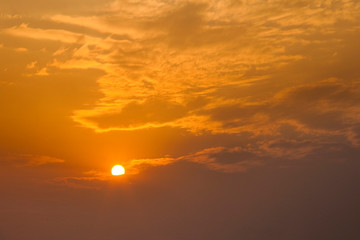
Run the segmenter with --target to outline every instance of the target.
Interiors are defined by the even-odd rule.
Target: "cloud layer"
[[[91,158],[91,168],[100,166],[94,156],[110,158],[119,157],[132,168],[145,164],[155,166],[183,160],[204,164],[211,169],[229,172],[242,171],[282,159],[305,159],[314,154],[318,155],[358,148],[360,143],[359,127],[360,113],[360,75],[357,58],[360,53],[359,39],[360,3],[348,0],[286,1],[279,0],[217,1],[109,1],[73,2],[71,9],[68,2],[48,4],[39,0],[32,4],[43,6],[36,9],[22,1],[0,2],[4,10],[1,14],[0,47],[1,55],[0,83],[6,116],[1,120],[3,130],[10,126],[19,130],[14,133],[4,130],[4,135],[18,139],[19,145],[7,144],[3,151],[15,151],[19,154],[29,153],[24,147],[27,140],[19,132],[24,131],[28,140],[40,137],[41,141],[32,143],[35,154],[55,156],[86,164],[86,157]],[[50,134],[53,143],[72,142],[71,150],[63,154],[57,147],[41,147]],[[79,145],[100,146],[101,151],[87,150]],[[169,142],[183,146],[169,147]],[[18,5],[17,13],[10,10]],[[26,92],[32,94],[24,101]],[[70,137],[63,132],[72,132]],[[27,123],[21,120],[27,116]],[[119,151],[119,145],[126,146]]]

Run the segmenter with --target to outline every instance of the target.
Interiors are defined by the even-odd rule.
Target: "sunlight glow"
[[[114,175],[117,176],[117,175],[121,175],[125,174],[125,170],[123,166],[119,165],[115,165],[112,169],[111,171],[113,176]]]

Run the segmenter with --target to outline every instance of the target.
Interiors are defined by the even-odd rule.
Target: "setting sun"
[[[114,175],[117,176],[117,175],[121,175],[125,174],[125,170],[123,166],[119,165],[115,165],[112,169],[111,171],[113,176]]]

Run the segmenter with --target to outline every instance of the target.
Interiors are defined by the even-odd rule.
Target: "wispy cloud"
[[[2,30],[3,33],[19,37],[31,38],[36,39],[45,40],[58,41],[68,43],[75,43],[82,40],[83,35],[70,32],[65,30],[55,29],[48,29],[34,28],[30,27],[26,24],[21,24],[21,25],[9,28]]]
[[[66,161],[64,160],[59,158],[48,156],[41,155],[27,154],[8,154],[6,155],[2,155],[0,156],[3,161],[11,165],[14,165],[20,167],[43,166],[41,165],[56,164],[63,163]]]
[[[101,189],[101,187],[103,187],[105,182],[111,180],[111,175],[107,173],[92,170],[90,171],[85,172],[80,176],[73,176],[59,177],[49,180],[49,184],[67,187],[73,188],[84,189]]]
[[[126,173],[129,174],[135,174],[139,173],[139,172],[142,167],[157,166],[162,166],[170,164],[175,162],[179,159],[168,157],[163,157],[165,158],[161,158],[141,159],[137,159],[131,160],[129,164],[126,165]]]

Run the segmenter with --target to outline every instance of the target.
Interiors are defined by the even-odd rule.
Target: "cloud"
[[[52,67],[63,69],[76,68],[86,69],[95,68],[103,70],[107,73],[99,81],[100,90],[105,94],[92,109],[74,111],[73,120],[97,131],[126,130],[152,127],[177,126],[184,124],[188,128],[193,119],[205,117],[200,114],[195,114],[194,109],[188,108],[184,104],[190,94],[205,94],[194,88],[198,87],[219,93],[221,88],[257,85],[250,80],[254,78],[264,79],[275,72],[283,70],[285,65],[307,61],[310,56],[307,52],[325,44],[324,37],[330,38],[329,44],[336,42],[332,37],[336,28],[336,23],[345,19],[349,22],[348,30],[353,29],[358,4],[340,2],[337,8],[325,1],[297,1],[291,4],[281,1],[264,2],[260,1],[227,1],[223,3],[216,1],[206,3],[199,1],[184,3],[177,1],[170,4],[163,1],[153,1],[142,4],[132,1],[116,1],[100,9],[107,15],[67,15],[63,14],[47,15],[42,26],[23,24],[4,29],[4,33],[14,36],[45,40],[60,41],[70,46],[60,48],[54,54],[54,59],[46,64],[38,74],[48,73],[47,68]],[[126,34],[135,32],[142,33],[133,39],[118,39],[112,35],[93,35],[78,26],[104,33]],[[221,107],[221,101],[229,96],[223,95],[215,96],[208,93],[208,100]],[[152,104],[154,98],[167,99],[158,108],[164,107],[161,114]],[[174,111],[174,117],[170,118],[165,116],[167,111]],[[138,116],[126,110],[133,106]],[[122,25],[123,20],[130,23],[128,27]],[[140,119],[141,113],[145,113],[144,119]],[[273,77],[267,81],[277,81]],[[155,108],[146,112],[145,108]],[[123,116],[130,114],[129,118]],[[325,28],[324,32],[318,31]]]
[[[59,13],[76,14],[80,12],[84,14],[91,12],[93,13],[93,9],[101,8],[105,4],[112,2],[114,0],[90,0],[86,1],[82,0],[64,0],[60,1],[52,0],[37,0],[30,2],[23,0],[16,0],[12,2],[1,0],[0,3],[4,12],[8,13],[6,12],[13,13],[16,8],[17,15],[32,15],[39,16],[51,13]]]
[[[142,159],[137,159],[131,160],[126,166],[125,164],[126,170],[126,174],[137,174],[139,173],[141,169],[151,166],[153,167],[162,166],[168,165],[173,163],[177,161],[177,159],[169,157],[164,157],[160,158],[156,158]]]
[[[29,69],[34,69],[36,67],[37,63],[37,61],[34,61],[26,65],[26,68]]]
[[[288,139],[269,140],[263,141],[258,139],[253,142],[250,141],[246,144],[242,146],[230,147],[216,147],[204,149],[195,153],[180,157],[178,160],[185,160],[201,164],[212,170],[229,173],[234,172],[244,172],[256,168],[268,166],[277,167],[293,164],[294,160],[300,160],[304,161],[307,157],[316,154],[318,151],[322,153],[326,151],[322,144],[315,141]]]
[[[283,126],[290,125],[295,127],[299,134],[321,135],[325,136],[332,135],[344,135],[356,127],[360,109],[360,84],[355,81],[351,83],[337,79],[331,79],[287,88],[277,93],[271,98],[261,101],[240,100],[226,101],[213,101],[210,105],[210,99],[194,99],[186,103],[180,103],[172,102],[166,99],[158,98],[147,99],[144,103],[131,102],[123,107],[120,111],[112,110],[105,111],[103,114],[83,117],[98,130],[132,130],[141,128],[169,126],[187,128],[185,129],[200,131],[204,130],[216,133],[229,133],[238,134],[244,132],[248,132],[254,135],[261,135],[282,134],[279,129]]]
[[[103,17],[95,16],[77,16],[61,15],[57,15],[49,16],[49,20],[54,21],[52,22],[67,24],[71,26],[79,26],[83,27],[88,30],[95,30],[95,32],[102,33],[106,34],[115,40],[130,40],[139,38],[143,37],[143,33],[135,28],[135,26],[129,25],[129,21],[130,19],[124,18],[122,19],[118,16],[113,16],[113,18],[118,18],[117,24],[112,24],[111,21],[107,21]],[[125,24],[122,22],[127,22],[128,24]]]
[[[164,34],[168,41],[170,45],[178,48],[182,47],[196,43],[199,34],[202,30],[206,23],[203,15],[206,8],[205,4],[192,3],[188,3],[184,5],[166,13],[164,15],[153,21],[151,21],[145,24],[145,27],[159,31],[161,35]]]
[[[289,88],[278,93],[273,98],[263,102],[249,102],[241,104],[235,104],[219,106],[207,111],[213,121],[221,122],[223,128],[234,131],[243,129],[247,125],[250,130],[254,123],[261,127],[285,123],[293,124],[303,128],[308,131],[322,131],[333,132],[342,131],[357,124],[354,118],[357,118],[360,106],[360,100],[359,96],[360,90],[360,86],[358,82],[354,82],[350,83],[342,80],[328,80]]]
[[[29,50],[25,48],[16,48],[15,51],[18,52],[26,52]]]
[[[68,43],[75,43],[79,41],[81,41],[83,35],[74,33],[68,31],[55,29],[50,29],[32,28],[30,27],[26,24],[21,24],[21,25],[9,28],[2,30],[2,34],[3,33],[18,37],[23,37],[37,39],[47,40],[54,41],[58,41]]]
[[[9,164],[14,165],[18,167],[26,167],[39,166],[51,164],[56,164],[63,163],[66,161],[64,160],[59,158],[48,156],[41,155],[25,154],[13,154],[9,155],[3,155],[1,156],[2,160]]]
[[[144,1],[94,1],[84,5],[78,0],[72,12],[62,8],[54,13],[47,11],[28,16],[0,15],[5,20],[0,34],[2,41],[2,64],[6,70],[0,72],[1,78],[13,85],[2,91],[2,106],[9,114],[0,120],[4,129],[14,125],[18,136],[25,130],[37,136],[35,125],[47,130],[58,129],[64,133],[66,129],[102,140],[105,145],[112,145],[117,136],[134,136],[132,140],[143,138],[142,134],[148,130],[154,132],[177,131],[184,135],[170,138],[201,137],[215,139],[201,142],[192,139],[193,149],[189,147],[180,154],[184,158],[220,171],[241,171],[265,164],[276,159],[301,160],[313,155],[317,151],[326,153],[325,148],[343,144],[351,148],[359,146],[360,87],[358,30],[360,4],[354,1],[285,1],[281,0],[269,1],[252,0],[246,1],[164,1],[160,0]],[[152,166],[164,165],[179,161],[181,157],[163,157],[172,154],[170,149],[158,158],[131,160],[134,170],[147,165]],[[23,54],[9,53],[9,49],[28,49]],[[25,55],[17,58],[11,65],[7,61],[16,55]],[[249,141],[250,146],[243,146],[237,142]],[[83,138],[75,136],[76,141],[82,142]],[[230,139],[223,144],[218,139]],[[79,130],[73,126],[89,128]]]
[[[250,168],[263,165],[262,161],[257,159],[257,154],[251,151],[238,147],[231,148],[221,147],[216,147],[212,148],[207,148],[195,153],[182,156],[176,158],[170,157],[157,158],[141,159],[135,159],[130,161],[126,166],[126,172],[132,174],[136,174],[144,168],[150,167],[165,166],[180,161],[188,161],[193,162],[204,165],[210,169],[223,172],[239,172],[248,170]]]
[[[104,187],[105,182],[110,180],[111,175],[106,173],[92,170],[83,173],[82,176],[75,176],[59,177],[49,180],[48,183],[52,185],[63,186],[71,188],[84,189],[93,189],[98,190]]]
[[[252,168],[264,165],[264,159],[261,159],[261,154],[257,153],[245,148],[237,147],[230,148],[222,147],[215,147],[202,150],[193,154],[188,155],[180,158],[180,159],[189,161],[204,165],[208,168],[212,170],[229,173],[234,172],[243,172],[248,170]]]
[[[28,160],[27,161],[26,165],[29,166],[38,166],[48,164],[60,163],[64,163],[65,161],[65,160],[57,158],[46,156],[42,156],[26,155],[21,156]]]
[[[54,185],[80,189],[90,189],[101,190],[109,183],[117,179],[117,183],[123,183],[127,184],[127,178],[125,175],[125,180],[121,177],[116,179],[109,172],[105,172],[96,170],[90,170],[76,176],[64,176],[58,177],[48,180],[48,184]],[[125,165],[124,166],[126,170],[126,175],[128,175],[132,175],[137,174],[143,169],[150,166],[154,167],[159,166],[165,166],[172,163],[176,162],[176,158],[164,157],[163,158],[141,159],[135,159]]]
[[[144,159],[140,159],[132,160],[128,166],[132,174],[136,174],[144,167],[169,165],[178,161],[188,161],[196,163],[203,165],[212,170],[229,173],[232,172],[243,172],[255,167],[263,166],[265,163],[265,158],[266,154],[260,151],[260,149],[256,150],[245,147],[216,147],[204,149],[195,153],[182,156],[175,158],[168,157],[162,158]]]
[[[262,168],[271,168],[298,167],[311,162],[317,161],[322,163],[327,162],[353,161],[356,156],[358,151],[357,146],[341,143],[338,137],[335,142],[333,138],[316,138],[312,139],[307,136],[291,138],[288,136],[273,136],[266,139],[256,138],[249,139],[244,145],[232,146],[220,146],[202,149],[194,153],[191,153],[177,157],[166,157],[130,160],[126,167],[128,174],[137,174],[147,168],[152,167],[165,166],[173,164],[183,161],[196,163],[214,171],[226,173],[235,173],[251,171],[255,171]],[[236,144],[233,141],[232,145]]]
[[[143,102],[132,101],[119,110],[111,110],[100,115],[88,116],[85,117],[86,120],[92,122],[99,129],[109,130],[112,129],[130,129],[145,128],[149,126],[164,126],[170,123],[186,116],[190,110],[200,106],[204,103],[198,99],[193,99],[184,104],[178,103],[162,97],[154,97],[147,99]]]
[[[150,16],[143,16],[144,12],[136,11],[130,18],[138,15],[138,22],[131,28],[147,33],[124,48],[116,50],[112,56],[118,63],[108,67],[103,63],[111,74],[101,81],[101,89],[108,96],[98,101],[98,106],[90,110],[75,112],[73,119],[78,122],[97,131],[128,130],[168,126],[189,126],[194,118],[203,119],[207,117],[183,106],[189,94],[205,95],[215,105],[214,109],[224,107],[223,98],[230,98],[226,93],[220,94],[220,89],[237,89],[241,90],[258,84],[250,79],[262,79],[262,81],[277,81],[277,73],[287,71],[287,78],[293,78],[290,66],[301,66],[304,61],[316,62],[311,51],[315,49],[322,49],[318,56],[326,56],[330,51],[318,46],[334,45],[334,51],[341,50],[337,44],[338,40],[333,39],[336,22],[343,21],[344,15],[333,15],[326,17],[330,13],[340,11],[348,11],[351,16],[357,15],[353,9],[360,6],[340,3],[339,8],[334,8],[326,2],[298,2],[291,4],[280,1],[266,2],[258,1],[242,3],[240,7],[232,7],[235,3],[230,1],[223,5],[216,1],[207,4],[196,2],[186,4],[176,3],[168,5],[160,1],[162,7]],[[163,104],[163,113],[159,114],[156,108],[150,106],[154,98],[161,98],[180,106],[174,112],[174,119],[164,117],[170,104]],[[145,111],[140,108],[155,109],[147,111],[141,120],[126,111],[131,106],[138,110],[139,115]],[[123,8],[139,6],[135,3],[123,4],[117,1]],[[353,24],[356,18],[347,18],[350,23],[348,30],[355,29]],[[75,24],[78,20],[61,16],[56,19],[67,19]],[[339,41],[349,41],[348,37],[341,33]],[[259,122],[265,115],[258,114],[255,118]],[[207,89],[207,93],[199,91],[195,88]],[[274,90],[269,82],[270,92]],[[149,87],[145,87],[144,80],[148,83]],[[314,80],[320,82],[325,77]],[[241,95],[236,96],[241,103]],[[150,118],[146,114],[158,116]],[[319,31],[326,27],[328,31]],[[330,37],[328,43],[323,40]],[[271,8],[275,11],[264,11]],[[311,11],[312,7],[319,11]],[[206,103],[202,108],[207,109]],[[110,17],[116,19],[115,14]],[[340,57],[333,57],[334,61]],[[121,81],[117,76],[121,74]]]

